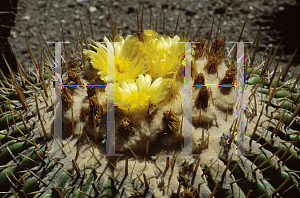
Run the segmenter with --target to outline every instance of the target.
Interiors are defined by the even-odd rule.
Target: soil
[[[170,32],[174,32],[178,16],[179,20],[177,31],[179,35],[183,32],[187,33],[190,19],[192,16],[189,33],[189,38],[193,37],[205,17],[206,19],[196,38],[202,37],[208,39],[212,23],[214,19],[213,39],[215,38],[220,17],[222,14],[221,25],[221,32],[219,36],[226,37],[227,41],[237,41],[241,31],[246,19],[247,20],[245,28],[243,33],[242,40],[246,40],[253,41],[261,25],[260,42],[258,52],[261,57],[266,60],[271,46],[275,45],[272,54],[283,36],[284,53],[282,57],[282,65],[286,64],[297,47],[300,42],[300,37],[298,36],[300,32],[300,1],[290,0],[283,1],[277,0],[260,0],[256,1],[236,0],[193,1],[189,0],[173,1],[169,0],[165,1],[145,1],[129,0],[119,1],[100,0],[96,1],[88,0],[68,0],[64,1],[54,0],[50,1],[44,0],[21,0],[18,5],[18,9],[16,24],[12,30],[9,40],[19,60],[23,65],[28,66],[32,64],[29,51],[26,43],[25,36],[28,40],[29,44],[34,56],[38,61],[41,60],[41,49],[39,41],[36,35],[39,31],[46,41],[62,41],[61,27],[63,27],[65,39],[72,43],[66,45],[69,52],[76,47],[77,33],[75,25],[81,35],[81,23],[88,44],[92,38],[98,41],[103,41],[103,37],[111,35],[109,13],[111,13],[113,22],[117,26],[118,34],[125,36],[137,31],[137,16],[136,12],[138,9],[139,22],[141,22],[142,10],[144,6],[143,21],[143,29],[148,29],[151,15],[151,28],[155,30],[155,21],[158,16],[158,25],[157,29],[159,33],[163,33],[163,12],[165,12],[165,33]],[[300,49],[294,60],[287,79],[292,78],[296,78],[300,72]],[[273,69],[280,54],[280,48],[270,69]],[[89,14],[93,31],[93,38],[91,32]],[[246,44],[246,49],[250,49],[250,44]],[[233,44],[228,44],[229,49]],[[266,49],[266,57],[263,56]]]

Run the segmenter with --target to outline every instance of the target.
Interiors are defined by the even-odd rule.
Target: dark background
[[[91,0],[70,0],[64,1],[54,0],[50,1],[46,0],[20,0],[18,6],[18,12],[16,16],[16,25],[12,30],[9,40],[21,63],[27,67],[32,64],[25,38],[26,36],[35,57],[39,62],[41,55],[41,48],[36,34],[39,30],[47,41],[62,41],[61,26],[62,23],[65,35],[65,40],[70,40],[72,45],[68,44],[68,51],[71,52],[71,47],[75,48],[77,36],[75,25],[81,33],[80,20],[81,20],[85,35],[88,41],[92,38],[89,23],[89,12],[91,17],[91,21],[93,29],[94,39],[98,41],[102,41],[104,36],[110,35],[109,11],[112,15],[113,21],[117,24],[118,32],[124,36],[131,34],[137,29],[136,20],[136,10],[139,10],[139,20],[141,20],[142,7],[144,6],[144,16],[143,29],[148,29],[150,20],[150,9],[152,12],[152,29],[155,29],[155,20],[158,15],[158,32],[162,33],[163,27],[163,10],[165,13],[165,32],[174,32],[178,15],[180,17],[177,33],[187,32],[190,16],[192,16],[191,24],[189,34],[189,38],[193,37],[202,21],[205,17],[204,27],[199,32],[197,37],[208,38],[212,22],[214,17],[214,25],[213,38],[215,38],[220,16],[222,13],[221,30],[221,37],[226,36],[226,41],[238,40],[241,30],[246,19],[247,21],[242,40],[248,40],[253,41],[261,25],[262,30],[260,40],[259,51],[257,60],[263,57],[265,49],[268,48],[267,53],[272,45],[277,45],[282,37],[284,37],[283,43],[285,46],[284,54],[282,58],[282,65],[286,64],[300,42],[300,3],[294,0],[281,1],[279,0],[271,0],[245,1],[247,0],[199,1],[184,0],[180,1],[154,1],[120,0],[116,1],[102,0],[95,1]],[[287,79],[292,77],[296,78],[300,72],[300,50],[299,50],[288,75]],[[280,53],[279,51],[276,60],[277,60]],[[228,47],[233,46],[229,44]]]

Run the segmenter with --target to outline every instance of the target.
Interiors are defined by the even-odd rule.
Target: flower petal
[[[138,92],[138,90],[136,82],[135,83],[133,79],[127,79],[127,83],[129,88],[131,92],[131,94],[137,94]]]

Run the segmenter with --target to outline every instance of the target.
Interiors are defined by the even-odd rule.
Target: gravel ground
[[[68,0],[64,1],[54,0],[50,1],[44,0],[21,0],[18,6],[19,10],[16,25],[12,30],[10,40],[13,49],[23,65],[28,66],[31,64],[29,51],[26,42],[25,37],[27,38],[34,55],[37,60],[41,60],[41,48],[36,34],[39,30],[47,41],[55,41],[62,40],[61,24],[64,30],[65,39],[70,41],[72,45],[68,45],[68,50],[71,51],[71,46],[75,48],[77,36],[75,25],[81,33],[80,22],[81,19],[84,32],[88,42],[92,38],[90,29],[89,16],[90,15],[94,39],[98,41],[102,41],[104,36],[110,35],[109,11],[111,13],[113,20],[117,25],[118,33],[124,36],[131,34],[137,29],[136,20],[136,10],[139,10],[139,20],[141,20],[142,7],[144,6],[144,11],[143,28],[148,30],[150,19],[150,10],[152,23],[150,28],[155,29],[155,21],[158,16],[158,32],[163,32],[163,12],[165,12],[165,32],[174,32],[178,15],[179,17],[178,33],[187,32],[190,17],[192,17],[189,34],[189,37],[193,37],[202,21],[205,17],[204,27],[200,31],[197,37],[208,38],[212,22],[214,17],[214,25],[213,38],[215,38],[217,27],[222,13],[221,30],[221,37],[226,36],[227,41],[238,40],[243,24],[247,20],[246,26],[241,40],[248,40],[253,41],[261,25],[262,29],[259,48],[259,55],[262,57],[266,48],[268,53],[271,46],[278,44],[282,36],[284,36],[283,44],[285,45],[284,54],[282,58],[283,64],[287,62],[300,42],[300,37],[298,36],[300,32],[300,3],[293,0],[279,1],[281,0],[269,0],[247,1],[243,0],[203,1],[193,1],[189,0],[175,1],[145,1],[129,0],[119,1],[99,0],[95,1],[89,0]],[[300,52],[298,51],[288,78],[292,77],[296,78],[300,72]]]

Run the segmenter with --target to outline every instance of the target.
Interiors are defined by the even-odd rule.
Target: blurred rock
[[[163,9],[167,9],[169,6],[169,4],[165,4],[167,3],[161,5],[162,10]]]
[[[77,4],[81,6],[83,6],[83,3],[88,0],[76,0]]]
[[[268,46],[264,44],[260,44],[258,48],[259,50],[264,51],[267,47]]]
[[[129,29],[129,27],[127,23],[122,23],[123,28],[128,29]]]
[[[116,8],[120,8],[120,6],[118,2],[113,2],[113,6]]]
[[[77,14],[73,17],[77,20],[80,19],[80,15]]]
[[[201,17],[199,15],[195,15],[194,18],[195,19],[199,19]]]
[[[214,10],[214,14],[222,14],[220,15],[225,14],[226,8],[225,4],[224,6],[219,7]]]
[[[94,13],[93,12],[97,11],[97,8],[93,6],[90,6],[89,9],[90,13]]]
[[[151,2],[148,4],[148,8],[152,8],[157,6],[156,5],[154,2]]]
[[[77,5],[73,2],[69,2],[68,5],[69,8],[73,8]]]
[[[127,11],[127,14],[130,14],[135,12],[135,9],[133,7],[129,7]]]
[[[245,14],[247,14],[251,11],[247,8],[246,7],[242,8],[241,7],[240,12],[241,12]]]
[[[196,14],[196,11],[194,9],[188,8],[187,7],[185,15],[190,16],[192,16]]]
[[[248,14],[248,19],[250,20],[255,18],[256,17],[252,14]]]
[[[171,22],[175,20],[174,19],[173,17],[168,17],[167,20]]]
[[[28,49],[21,49],[21,53],[23,54],[27,54],[28,53]]]
[[[11,36],[12,38],[16,38],[17,37],[16,32],[17,31],[12,30],[11,32]]]
[[[48,4],[44,1],[38,1],[37,4],[42,7],[46,6]]]
[[[172,5],[171,8],[172,11],[176,9],[177,9],[177,5]]]
[[[28,15],[27,15],[22,18],[22,19],[26,20],[30,20],[30,16]]]

